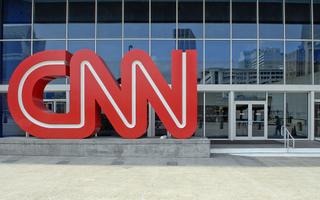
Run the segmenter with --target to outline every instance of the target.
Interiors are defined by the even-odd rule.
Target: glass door
[[[236,104],[236,137],[247,137],[249,136],[248,132],[249,134],[248,126],[249,128],[249,105],[247,104]]]
[[[315,138],[319,139],[320,137],[320,102],[315,102],[314,110],[315,108],[314,115],[314,121],[315,119],[314,123],[315,129],[314,128],[315,133],[313,134],[315,134]]]
[[[252,137],[264,137],[264,133],[265,129],[264,127],[265,117],[264,118],[265,105],[261,104],[252,104],[252,110],[251,114],[252,118],[251,120],[252,132]]]
[[[265,102],[255,101],[249,101],[247,102],[236,102],[235,108],[236,112],[235,127],[235,138],[238,139],[265,139],[267,131],[266,130],[266,115],[266,107],[267,107]]]

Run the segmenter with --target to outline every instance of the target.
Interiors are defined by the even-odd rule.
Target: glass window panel
[[[268,93],[268,138],[281,138],[282,140],[283,136],[281,134],[281,126],[283,125],[284,113],[284,94],[282,93]]]
[[[306,93],[287,93],[286,96],[286,114],[287,112],[286,126],[294,138],[307,138],[308,136],[308,94]]]
[[[34,41],[33,44],[33,53],[35,53],[46,50],[65,50],[66,48],[66,42],[63,40],[55,41],[57,40],[40,40],[38,41]]]
[[[44,92],[44,99],[66,99],[66,92]]]
[[[233,29],[232,27],[233,33],[233,38],[256,38],[257,36],[257,26],[256,22],[257,18],[256,13],[256,1],[250,0],[245,1],[241,0],[237,0],[232,2],[232,15]]]
[[[255,101],[261,101],[259,100],[263,101],[266,100],[266,93],[264,92],[235,92],[234,96],[235,100],[246,101],[254,100]]]
[[[109,69],[112,73],[115,78],[115,80],[119,80],[120,78],[120,64],[122,57],[122,53],[121,40],[103,41],[98,40],[97,43],[97,54],[102,57],[105,63],[108,67]]]
[[[257,82],[257,42],[255,41],[233,41],[232,58],[232,83],[235,84],[256,84]]]
[[[69,17],[68,32],[69,38],[94,38],[95,27],[94,22],[95,24],[95,5],[94,0],[86,0],[82,1],[74,0],[69,0]]]
[[[205,7],[205,22],[206,38],[229,38],[230,36],[230,2],[227,0],[206,0]]]
[[[286,84],[312,84],[312,68],[311,64],[312,56],[312,47],[311,42],[302,41],[300,42],[286,42]]]
[[[179,40],[178,43],[178,49],[180,49],[184,51],[189,49],[192,50],[197,50],[197,57],[198,63],[197,61],[198,69],[198,83],[203,83],[203,41],[201,40]]]
[[[41,38],[39,39],[56,38],[65,38],[66,36],[65,32],[66,26],[66,2],[65,0],[61,0],[53,2],[42,0],[35,0],[34,9],[34,24],[33,28],[34,34],[34,39]]]
[[[273,39],[279,39],[283,38],[283,31],[284,27],[283,22],[283,4],[282,0],[260,0],[259,3],[259,30],[260,38]]]
[[[40,51],[49,50],[65,50],[66,48],[66,42],[63,40],[56,41],[54,40],[38,40],[33,42],[33,53],[42,52]],[[49,84],[64,84],[66,83],[66,79],[64,78],[58,78],[49,82]]]
[[[315,42],[314,45],[314,83],[316,84],[320,84],[320,42]]]
[[[228,41],[206,41],[205,49],[206,47],[205,56],[206,60],[205,58],[206,63],[205,67],[205,84],[229,84],[230,82],[230,42]]]
[[[285,20],[286,18],[286,38],[293,39],[310,39],[311,37],[311,5],[309,0],[287,0],[285,6],[286,12]]]
[[[124,44],[123,48],[124,54],[129,51],[133,49],[138,49],[143,50],[148,53],[149,53],[149,44],[148,40],[124,40]]]
[[[152,58],[155,63],[162,74],[169,83],[171,83],[171,74],[172,58],[171,54],[172,52],[175,48],[175,40],[153,40],[151,44],[151,52]]]
[[[153,38],[174,38],[176,34],[175,35],[176,27],[176,1],[174,0],[160,0],[158,1],[152,1],[151,4],[151,27],[152,33],[151,33]]]
[[[20,63],[20,62],[31,55],[31,45],[29,41],[4,41],[6,42],[2,42],[2,59],[1,78],[1,82],[2,84],[6,84],[8,83],[11,76],[11,75],[15,69]]]
[[[203,2],[201,1],[192,1],[180,0],[178,4],[178,38],[202,38],[203,36]]]
[[[82,40],[78,41],[68,41],[68,48],[69,52],[74,53],[79,50],[85,49],[89,49],[93,51],[94,51],[94,41],[89,41]]]
[[[124,35],[125,37],[134,38],[148,38],[149,30],[148,21],[149,23],[149,1],[147,0],[125,0],[124,3]]]
[[[313,0],[314,3],[313,8],[313,15],[314,31],[314,38],[316,39],[320,39],[320,0]]]
[[[120,0],[109,1],[105,0],[98,0],[97,21],[98,21],[97,26],[97,37],[100,38],[121,38],[122,32],[122,1]]]
[[[25,0],[3,0],[3,38],[6,39],[30,39],[31,37],[31,21],[32,9],[32,5],[31,1]]]
[[[198,105],[197,110],[198,114],[197,119],[197,127],[195,135],[197,137],[203,137],[204,135],[204,129],[203,131],[204,125],[204,118],[203,113],[204,107],[203,109],[204,105],[204,93],[202,92],[198,92]]]
[[[267,40],[269,41],[260,41],[259,50],[259,72],[260,84],[282,84],[283,82],[284,57],[282,56],[284,55],[283,48],[283,42],[281,41],[271,41]]]
[[[228,93],[226,92],[220,92],[214,93],[209,92],[205,93],[205,104],[206,102],[205,109],[205,136],[209,138],[228,138]]]
[[[25,136],[25,132],[16,124],[9,111],[7,101],[7,94],[3,93],[4,94],[0,94],[0,116],[1,120],[0,133],[0,137],[13,137],[21,136],[21,137]]]

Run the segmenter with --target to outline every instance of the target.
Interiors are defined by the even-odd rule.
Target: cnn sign
[[[118,84],[106,65],[100,57],[91,50],[81,50],[72,55],[68,52],[63,50],[54,50],[52,51],[44,51],[33,55],[23,61],[14,72],[10,80],[8,92],[8,101],[9,109],[16,123],[25,131],[38,138],[74,139],[85,138],[95,134],[100,128],[100,119],[101,109],[121,137],[133,139],[141,137],[147,131],[147,106],[149,102],[168,131],[176,138],[190,138],[195,131],[197,123],[197,58],[196,51],[192,50],[186,51],[176,50],[172,52],[172,85],[168,84],[151,58],[147,53],[141,50],[132,50],[125,55],[121,63],[121,84]],[[50,81],[60,77],[69,77],[70,83],[70,109],[68,113],[53,113],[44,106],[43,97],[44,89]]]

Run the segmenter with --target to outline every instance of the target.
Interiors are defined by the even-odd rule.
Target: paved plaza
[[[0,190],[1,200],[14,199],[55,199],[59,200],[68,199],[141,199],[233,199],[238,200],[242,199],[251,200],[264,199],[268,200],[275,199],[293,200],[298,199],[319,199],[320,183],[320,158],[304,158],[284,157],[280,158],[260,157],[245,157],[225,155],[218,155],[212,158],[202,159],[153,159],[131,158],[73,157],[32,157],[0,156]]]

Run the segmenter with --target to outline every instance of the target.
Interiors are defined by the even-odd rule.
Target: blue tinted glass
[[[125,0],[124,3],[124,36],[130,38],[147,38],[149,33],[149,24],[148,26],[149,18],[149,1],[145,0],[136,0],[132,1],[130,0]]]
[[[66,36],[65,32],[66,26],[66,2],[64,1],[54,2],[50,2],[42,0],[37,0],[35,1],[34,10],[34,37],[35,39],[40,38],[65,38]]]
[[[11,75],[15,69],[19,64],[22,61],[27,57],[30,56],[31,47],[30,42],[24,41],[18,41],[20,42],[12,41],[5,41],[7,42],[2,42],[2,66],[1,83],[3,84],[7,84],[11,76]]]
[[[283,4],[282,0],[260,0],[259,5],[259,28],[260,38],[277,39],[283,38],[283,31],[284,27],[283,22]]]
[[[159,0],[161,1],[152,1],[151,6],[151,23],[152,37],[155,38],[173,38],[175,37],[176,25],[176,1],[174,0],[169,0],[163,1]],[[165,10],[166,12],[163,11]]]
[[[233,34],[233,38],[256,38],[257,34],[257,27],[256,22],[257,18],[256,13],[256,1],[254,1],[250,0],[246,1],[239,0],[232,3],[232,10]]]
[[[94,24],[95,20],[95,4],[93,0],[78,1],[74,0],[69,0],[69,17],[68,32],[69,38],[94,38],[95,26]]]
[[[19,127],[15,122],[10,113],[8,108],[7,99],[7,94],[0,94],[0,118],[1,122],[0,131],[0,137],[5,137],[20,136],[22,137],[26,135],[24,131],[21,129]]]
[[[320,84],[320,42],[315,42],[314,45],[314,80],[315,84]]]
[[[229,41],[206,41],[205,57],[206,62],[205,69],[205,84],[229,84],[230,82],[230,45]]]
[[[316,39],[320,39],[320,0],[314,0],[313,11],[314,17],[313,15],[314,31],[314,38]]]
[[[84,41],[80,40],[82,41],[69,41],[68,44],[68,48],[69,52],[74,53],[79,50],[85,49],[89,49],[93,51],[94,51],[94,41]]]
[[[30,39],[31,37],[31,8],[32,6],[31,1],[25,0],[4,0],[3,3],[3,38],[6,39]]]
[[[171,54],[174,49],[175,49],[176,43],[175,45],[175,40],[156,40],[151,42],[151,55],[153,60],[162,74],[169,83],[171,83],[171,58],[172,60]]]
[[[33,53],[42,52],[40,51],[49,50],[64,50],[66,49],[66,45],[65,41],[61,40],[62,41],[46,40],[43,40],[39,41],[34,41],[33,44]],[[48,84],[64,84],[65,82],[65,78],[59,78],[57,79],[53,80]]]
[[[101,57],[102,57],[105,63],[108,67],[109,69],[112,73],[116,80],[120,78],[120,64],[122,57],[122,53],[121,40],[111,41],[102,41],[98,40],[97,43],[97,54]]]
[[[148,42],[147,40],[124,40],[124,44],[123,49],[124,53],[125,53],[133,49],[138,49],[143,50],[148,53],[149,53]]]
[[[284,58],[283,45],[284,45],[282,41],[260,41],[260,43],[259,48],[260,46],[259,55],[259,64],[260,84],[279,84],[283,83],[283,78]]]
[[[206,5],[205,9],[206,15],[206,25],[205,23],[206,37],[209,38],[229,38],[230,36],[230,2],[226,0],[206,0]]]
[[[196,50],[197,52],[197,57],[198,63],[197,61],[198,69],[198,83],[204,84],[203,83],[203,41],[201,40],[179,40],[178,43],[178,49],[180,49],[184,51],[189,50]]]
[[[306,42],[302,41],[300,42],[286,42],[286,84],[311,84],[312,82],[312,69],[311,65],[312,55],[312,47],[311,42]]]
[[[232,79],[233,84],[256,84],[257,82],[257,42],[255,41],[233,41],[232,58]]]
[[[66,48],[66,42],[63,40],[59,41],[51,40],[41,40],[37,41],[34,41],[33,44],[33,53],[35,53],[46,50],[65,50]]]
[[[97,37],[100,38],[120,38],[122,34],[122,2],[121,0],[113,1],[102,0],[98,0],[97,21],[98,19],[97,28]]]
[[[203,36],[203,3],[204,2],[200,1],[189,2],[191,1],[180,0],[178,6],[178,37],[181,38],[202,38]]]
[[[286,17],[285,15],[286,23],[286,37],[290,39],[310,39],[311,37],[311,5],[309,0],[298,0],[300,1],[287,0],[285,5],[286,7]]]

